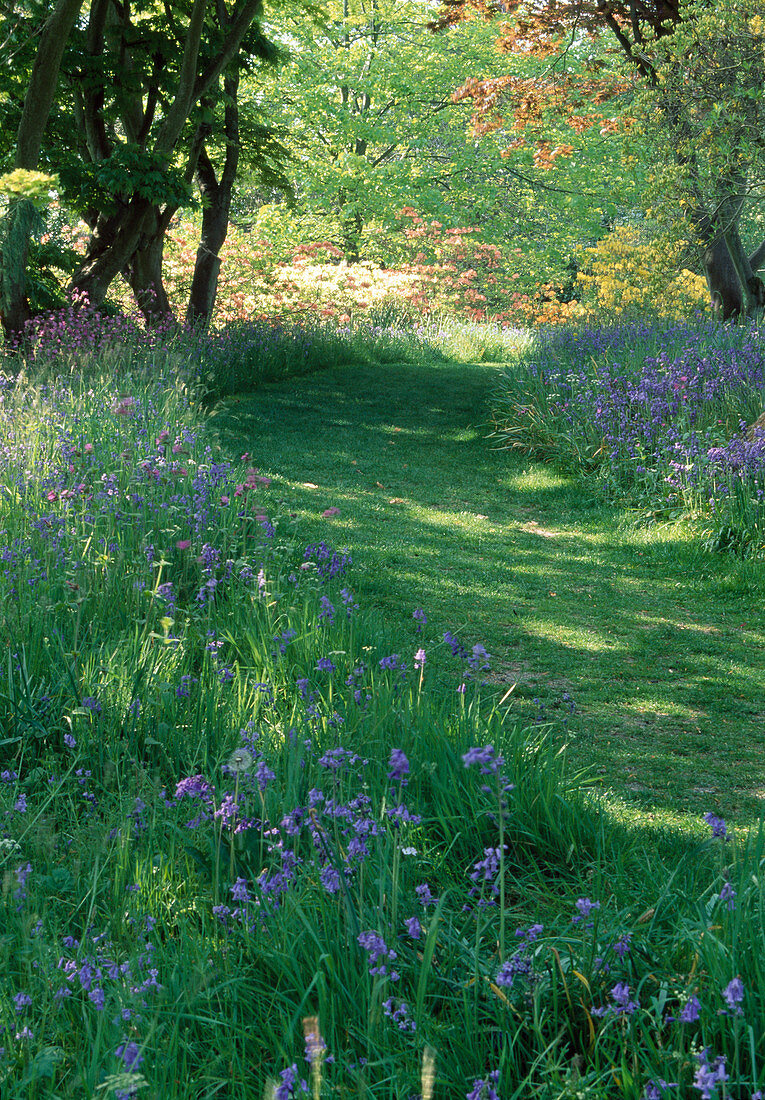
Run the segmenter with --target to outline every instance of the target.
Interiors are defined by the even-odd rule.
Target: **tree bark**
[[[737,224],[733,223],[720,229],[705,242],[702,253],[702,261],[709,289],[713,311],[724,320],[757,316],[765,307],[765,285],[757,273],[765,257],[765,244],[749,256],[745,253]]]
[[[54,99],[63,53],[73,26],[84,0],[60,0],[44,24],[25,99],[16,139],[15,167],[30,170],[37,167],[43,137]],[[31,235],[36,218],[33,204],[25,198],[12,203],[7,216],[0,257],[0,319],[7,339],[19,339],[30,316],[26,290],[26,273]]]
[[[85,295],[90,303],[96,306],[103,304],[110,285],[118,274],[126,269],[140,247],[148,215],[153,210],[151,205],[146,199],[136,198],[110,217],[100,216],[92,233],[83,263],[70,282],[70,292],[74,295]]]
[[[176,208],[165,208],[160,212],[153,208],[146,218],[143,236],[139,245],[124,272],[139,308],[147,324],[152,326],[174,320],[173,311],[164,284],[162,267],[166,232]]]
[[[215,171],[205,149],[201,150],[197,164],[197,178],[203,200],[203,213],[200,243],[197,251],[186,316],[188,325],[206,327],[210,322],[216,301],[221,262],[219,253],[227,235],[233,188],[237,170],[240,151],[238,96],[239,70],[227,74],[224,80],[226,103],[224,115],[224,134],[226,141],[226,152],[224,165],[220,180],[216,178]]]

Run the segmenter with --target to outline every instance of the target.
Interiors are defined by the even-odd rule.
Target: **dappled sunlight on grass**
[[[577,765],[596,767],[611,797],[633,797],[623,790],[624,779],[650,790],[657,822],[710,809],[710,794],[694,790],[689,762],[699,753],[712,777],[708,783],[729,814],[751,822],[759,812],[754,777],[765,768],[761,731],[765,705],[765,619],[756,576],[746,563],[699,553],[689,527],[677,523],[639,528],[566,477],[510,452],[493,451],[484,436],[486,402],[497,368],[441,363],[336,369],[295,382],[265,387],[262,392],[215,411],[213,423],[225,448],[248,450],[264,471],[280,477],[285,499],[308,535],[346,545],[354,557],[354,585],[402,637],[412,630],[412,609],[425,606],[430,620],[428,637],[411,637],[432,652],[431,673],[449,682],[457,675],[440,640],[444,629],[459,629],[467,642],[482,641],[503,673],[499,686],[504,694],[521,663],[526,669],[510,699],[510,721],[560,724]],[[731,755],[740,760],[740,789],[729,790]],[[564,691],[575,701],[574,714],[561,702]],[[329,521],[321,513],[334,505],[341,513]]]
[[[599,634],[591,628],[583,629],[569,628],[558,620],[547,619],[542,621],[528,618],[524,622],[524,631],[530,635],[553,640],[558,644],[574,650],[590,653],[595,653],[619,651],[626,651],[627,647],[622,643],[615,641],[612,637]]]

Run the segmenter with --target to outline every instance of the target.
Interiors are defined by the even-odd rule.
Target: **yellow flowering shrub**
[[[650,314],[677,319],[709,309],[709,293],[705,278],[681,266],[689,244],[681,240],[650,240],[635,227],[626,225],[616,227],[595,246],[582,250],[582,268],[576,277],[582,288],[582,306],[591,315],[608,317],[626,314]]]

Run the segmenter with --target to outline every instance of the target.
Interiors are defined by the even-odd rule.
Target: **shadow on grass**
[[[220,403],[211,416],[222,446],[232,455],[248,450],[252,462],[276,476],[272,491],[300,517],[300,531],[349,548],[355,558],[354,587],[363,604],[378,609],[403,647],[407,635],[416,649],[411,611],[422,605],[430,617],[429,645],[446,629],[459,629],[466,642],[482,641],[493,656],[492,680],[502,692],[515,684],[513,710],[519,721],[566,719],[576,762],[597,767],[606,786],[635,806],[667,815],[716,809],[750,823],[757,816],[765,782],[765,614],[737,580],[729,560],[704,557],[684,532],[643,532],[620,525],[621,515],[580,485],[516,454],[491,450],[485,426],[495,367],[449,364],[344,367],[263,388],[260,392]],[[458,673],[441,648],[430,667],[449,684]],[[329,522],[320,513],[337,506],[341,515]]]

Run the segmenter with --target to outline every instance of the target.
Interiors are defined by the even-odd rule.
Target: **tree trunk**
[[[74,23],[84,0],[59,0],[43,27],[25,98],[16,139],[15,167],[30,170],[36,169],[44,133],[53,102],[63,53]],[[7,339],[19,339],[30,314],[26,291],[26,272],[30,239],[36,219],[34,208],[29,200],[22,199],[12,203],[7,217],[0,261],[0,319]]]
[[[224,83],[226,102],[224,117],[224,134],[226,141],[226,152],[224,165],[220,180],[216,178],[215,171],[204,147],[200,151],[197,163],[197,177],[203,201],[202,231],[196,258],[186,317],[188,325],[206,327],[210,323],[216,300],[221,262],[219,253],[227,235],[233,187],[237,172],[240,149],[238,100],[239,70],[235,69],[225,74]]]
[[[221,262],[219,253],[227,235],[231,195],[230,188],[227,196],[222,193],[222,189],[218,186],[209,206],[204,207],[200,243],[197,251],[186,316],[188,325],[206,327],[209,323],[215,306]]]
[[[152,208],[145,199],[134,199],[116,214],[107,218],[100,217],[92,233],[83,262],[71,281],[69,289],[73,295],[85,295],[92,305],[99,306],[103,304],[110,285],[119,273],[125,271],[140,247],[146,220]]]
[[[164,227],[136,251],[127,268],[126,275],[139,309],[149,326],[153,326],[173,319],[173,312],[164,286],[162,269],[165,235]]]
[[[4,221],[0,243],[0,314],[7,341],[19,340],[31,315],[26,292],[26,274],[29,245],[35,223],[39,221],[39,216],[31,200],[22,198],[12,203]]]
[[[705,246],[701,255],[710,295],[713,312],[724,320],[742,316],[745,311],[742,289],[723,234],[719,234]]]
[[[713,311],[724,320],[757,316],[765,306],[765,285],[757,273],[765,257],[765,244],[750,255],[745,252],[736,220],[731,219],[721,228],[717,227],[709,232],[709,238],[703,245],[702,260],[709,289]]]
[[[166,231],[176,208],[166,208],[160,211],[155,208],[147,215],[143,237],[123,273],[130,286],[140,311],[149,327],[175,320],[163,280],[163,257]]]

